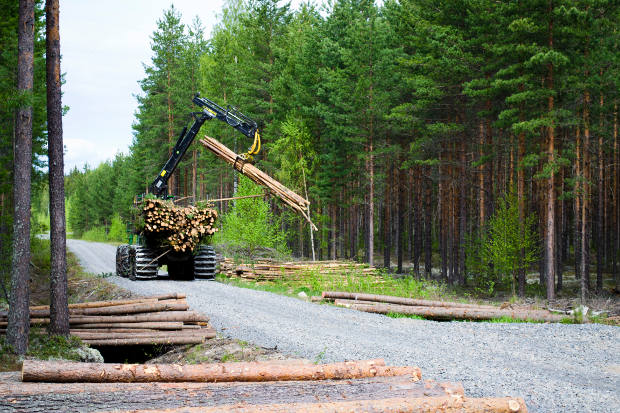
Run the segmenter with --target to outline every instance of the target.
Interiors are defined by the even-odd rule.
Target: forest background
[[[228,0],[209,39],[197,19],[185,25],[174,6],[164,12],[152,37],[153,58],[142,81],[130,151],[94,168],[72,171],[66,178],[68,223],[75,236],[96,232],[121,239],[136,194],[143,193],[165,163],[181,129],[190,121],[191,98],[196,91],[224,106],[233,104],[259,123],[265,145],[256,165],[312,201],[312,216],[319,229],[314,238],[319,259],[353,259],[459,285],[472,285],[489,292],[503,285],[516,284],[518,294],[543,293],[550,299],[563,288],[563,273],[572,272],[581,280],[581,295],[603,291],[605,276],[618,286],[620,245],[618,142],[618,3],[610,0],[535,0],[496,2],[484,0],[402,1],[338,0],[319,8],[306,3],[297,10],[275,0]],[[0,219],[2,272],[10,268],[12,144],[15,108],[20,104],[15,91],[17,5],[1,0],[0,56]],[[237,178],[232,169],[195,143],[169,182],[172,194],[200,200],[233,196]],[[46,147],[43,15],[38,12],[35,50],[33,191],[33,220],[45,226],[47,205],[43,159]],[[270,207],[290,252],[299,257],[311,257],[309,229],[303,220],[271,199]],[[201,131],[241,153],[251,142],[219,122],[209,122]],[[540,283],[526,284],[527,272],[536,272]],[[222,211],[225,215],[233,206],[223,202]]]

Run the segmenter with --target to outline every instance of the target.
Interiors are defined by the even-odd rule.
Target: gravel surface
[[[200,311],[211,317],[211,322],[221,335],[242,340],[300,357],[325,362],[383,357],[390,365],[416,365],[422,369],[423,378],[463,383],[467,395],[481,397],[522,396],[531,412],[620,412],[620,328],[602,325],[520,324],[441,322],[391,318],[327,305],[319,305],[270,293],[238,288],[211,281],[184,282],[163,280],[133,282],[119,277],[109,277],[113,283],[139,294],[157,294],[167,292],[184,292],[192,309]],[[114,246],[68,240],[68,248],[75,253],[87,269],[97,273],[114,271]]]

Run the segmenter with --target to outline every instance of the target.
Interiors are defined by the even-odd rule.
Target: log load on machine
[[[212,119],[221,120],[251,139],[253,143],[246,153],[236,154],[220,144],[220,150],[202,143],[219,157],[230,163],[234,169],[267,188],[271,192],[300,214],[315,228],[309,218],[309,202],[251,165],[254,157],[260,150],[261,143],[257,123],[232,106],[224,108],[212,101],[197,94],[193,97],[193,103],[202,108],[201,112],[192,112],[193,122],[190,128],[184,127],[168,160],[149,188],[149,194],[137,197],[135,204],[137,217],[134,221],[134,233],[138,235],[138,245],[125,244],[118,247],[116,254],[116,274],[133,280],[157,278],[159,267],[166,265],[171,279],[184,280],[214,278],[216,271],[216,255],[212,246],[207,245],[211,235],[218,230],[215,225],[218,213],[213,209],[194,206],[181,207],[174,204],[174,200],[168,194],[168,180],[205,122]],[[221,147],[229,152],[230,161],[222,156]]]

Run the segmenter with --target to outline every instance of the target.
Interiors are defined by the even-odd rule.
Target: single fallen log
[[[505,317],[526,321],[559,322],[563,320],[563,316],[549,313],[545,314],[537,311],[529,311],[521,310],[517,311],[509,310],[489,310],[483,309],[481,310],[462,308],[428,307],[418,306],[405,306],[401,305],[377,303],[378,304],[360,304],[350,300],[340,300],[338,299],[334,301],[336,305],[365,312],[381,314],[395,313],[399,314],[416,315],[432,319],[442,319],[488,320]]]
[[[70,310],[70,316],[83,315],[116,315],[168,311],[186,311],[189,307],[187,303],[184,299],[182,300],[166,300],[162,301],[131,304],[103,307],[87,308],[79,308]],[[44,309],[42,310],[31,310],[29,315],[33,318],[49,317],[50,313],[49,309]]]
[[[137,322],[135,323],[99,323],[77,324],[74,325],[75,328],[84,329],[91,329],[110,328],[119,329],[123,328],[130,329],[138,329],[142,328],[162,330],[180,330],[184,328],[183,322]]]
[[[170,294],[165,294],[140,298],[121,300],[99,301],[76,303],[69,304],[69,309],[87,308],[104,307],[131,304],[143,303],[174,299],[183,299],[187,297],[184,293],[168,293]],[[49,310],[49,305],[42,305],[40,306],[31,306],[29,310]]]
[[[176,322],[178,321],[188,323],[204,324],[208,323],[209,318],[199,313],[192,311],[165,311],[163,312],[158,312],[121,316],[109,315],[95,316],[70,315],[69,321],[71,325],[78,324],[88,324],[103,323],[107,324],[114,323],[127,323],[150,322]],[[31,325],[46,325],[50,323],[50,318],[30,318]],[[7,321],[0,321],[0,326],[6,325]]]
[[[231,165],[237,170],[249,178],[256,183],[267,188],[293,209],[303,216],[316,232],[318,230],[311,220],[309,214],[310,202],[289,189],[251,164],[241,160],[237,154],[215,139],[207,136],[199,141],[217,156]]]
[[[126,332],[121,331],[117,332],[113,332],[94,330],[70,331],[70,335],[78,337],[84,341],[91,340],[134,339],[164,338],[189,337],[204,337],[211,338],[215,337],[215,331],[210,328],[203,328],[205,329],[189,330],[185,330],[142,332],[134,332],[136,331]]]
[[[273,381],[350,379],[381,376],[394,376],[409,375],[412,380],[420,380],[422,371],[416,367],[385,367],[382,359],[317,365],[302,364],[294,365],[252,362],[187,365],[162,364],[144,365],[85,363],[27,360],[23,362],[22,381],[71,382],[214,382],[249,381]]]
[[[132,338],[106,339],[84,339],[81,341],[92,346],[123,346],[146,345],[175,345],[198,344],[202,343],[208,339],[215,338],[216,334],[214,332],[202,335],[173,335],[165,337],[154,337]]]
[[[242,403],[212,407],[188,407],[158,410],[138,410],[133,413],[160,413],[167,412],[172,413],[177,412],[192,413],[196,412],[207,413],[223,412],[230,413],[345,413],[353,412],[360,413],[390,412],[395,413],[524,413],[528,411],[523,399],[510,397],[498,398],[471,398],[459,396],[442,396],[440,397],[401,398],[392,398],[373,400],[346,401],[311,403],[259,404],[252,404]]]
[[[415,299],[410,298],[393,296],[359,293],[343,292],[327,291],[322,293],[322,297],[325,299],[341,299],[358,300],[375,302],[396,304],[414,306],[445,307],[464,308],[489,309],[498,309],[498,307],[487,305],[483,305],[464,303],[440,301],[431,300]]]

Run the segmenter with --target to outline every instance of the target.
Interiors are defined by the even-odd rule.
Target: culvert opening
[[[163,345],[142,345],[120,346],[91,345],[91,347],[99,351],[106,363],[118,363],[141,364],[160,356],[168,352],[177,347],[174,345]]]

